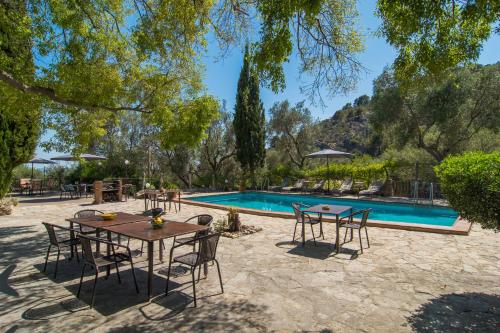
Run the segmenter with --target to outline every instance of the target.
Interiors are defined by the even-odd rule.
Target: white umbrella
[[[306,156],[306,157],[313,158],[326,158],[327,162],[327,173],[329,176],[329,159],[332,158],[351,158],[355,156],[353,154],[340,151],[338,151],[331,149],[324,149],[307,155]],[[330,189],[330,179],[328,179],[328,183],[327,188],[329,192]]]

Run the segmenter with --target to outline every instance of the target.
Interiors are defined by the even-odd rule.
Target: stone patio
[[[94,309],[89,309],[91,282],[90,270],[85,280],[81,300],[75,299],[81,266],[74,261],[62,260],[56,281],[52,277],[54,263],[49,264],[47,273],[42,273],[44,258],[48,240],[42,221],[65,224],[64,219],[72,216],[77,210],[92,208],[108,211],[140,212],[143,207],[142,200],[92,206],[90,198],[73,201],[21,204],[12,216],[0,217],[0,332],[116,332],[229,331],[420,332],[454,331],[497,332],[500,326],[500,235],[474,226],[469,236],[455,236],[376,228],[369,228],[371,247],[357,256],[358,240],[345,244],[341,254],[333,254],[334,225],[325,225],[326,239],[319,242],[316,248],[310,240],[304,248],[290,242],[293,229],[293,220],[246,215],[241,216],[243,223],[262,227],[263,231],[236,239],[221,238],[218,256],[221,264],[225,293],[221,295],[215,267],[209,267],[209,276],[197,284],[198,308],[192,308],[189,276],[174,277],[176,289],[169,297],[164,297],[165,277],[161,272],[169,262],[160,263],[156,260],[155,297],[150,303],[146,299],[145,255],[135,262],[141,291],[136,295],[128,266],[122,266],[121,273],[123,284],[118,284],[115,273],[109,279],[99,278]],[[168,213],[167,218],[181,221],[196,214],[208,213],[218,217],[226,212],[206,208],[183,205],[181,213]],[[132,241],[132,248],[140,247],[140,242]]]

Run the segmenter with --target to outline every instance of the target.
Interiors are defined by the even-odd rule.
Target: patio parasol
[[[34,158],[29,161],[26,163],[31,163],[32,169],[31,175],[31,179],[33,179],[34,171],[34,164],[56,164],[56,162],[47,159],[41,158]]]
[[[51,160],[66,161],[79,161],[82,159],[88,161],[95,161],[106,160],[106,157],[90,154],[82,154],[78,156],[70,155],[63,155],[51,158]],[[81,177],[80,180],[81,182]]]
[[[64,161],[78,161],[81,159],[89,161],[102,160],[106,160],[106,158],[105,157],[91,154],[82,154],[78,156],[70,155],[64,155],[51,158],[51,160]]]
[[[326,158],[327,162],[327,173],[329,176],[329,159],[332,158],[351,158],[354,156],[353,154],[340,151],[338,151],[331,149],[321,149],[323,150],[306,155],[306,157],[313,158]],[[330,190],[330,179],[328,179],[327,189]]]

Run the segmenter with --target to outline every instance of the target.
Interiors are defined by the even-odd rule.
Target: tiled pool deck
[[[149,304],[146,300],[145,257],[136,262],[141,291],[137,297],[127,266],[121,269],[122,285],[118,284],[114,275],[107,280],[101,278],[98,285],[95,310],[88,309],[91,276],[86,277],[81,302],[75,298],[81,266],[66,260],[62,263],[57,280],[41,272],[48,240],[41,221],[65,224],[64,219],[81,209],[92,208],[108,211],[140,212],[143,207],[142,200],[92,206],[89,199],[41,205],[34,204],[18,206],[12,216],[0,217],[0,332],[90,332],[242,331],[255,332],[278,331],[369,332],[431,332],[454,331],[497,332],[500,324],[500,235],[473,225],[469,236],[448,235],[369,227],[371,246],[364,254],[355,255],[360,243],[356,241],[346,244],[340,255],[333,254],[334,226],[329,224],[325,226],[326,239],[319,242],[317,248],[309,241],[304,248],[290,242],[294,222],[289,219],[241,214],[243,223],[262,227],[264,231],[237,239],[222,238],[219,251],[225,293],[220,295],[215,271],[210,266],[208,279],[200,282],[197,290],[199,295],[198,309],[185,305],[191,294],[190,284],[183,285],[182,291],[163,297],[165,279],[161,272],[156,276],[156,296]],[[217,209],[183,205],[180,213],[172,213],[166,216],[181,221],[196,214],[208,213],[218,217],[227,213]],[[189,277],[180,277],[175,282],[187,282]],[[165,264],[157,263],[157,270],[164,268]],[[132,247],[140,247],[140,243],[132,242]],[[54,264],[47,268],[52,273]]]

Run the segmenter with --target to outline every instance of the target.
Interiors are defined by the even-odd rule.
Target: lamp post
[[[128,166],[130,162],[130,161],[126,159],[124,162],[125,166],[126,179],[128,180]]]

